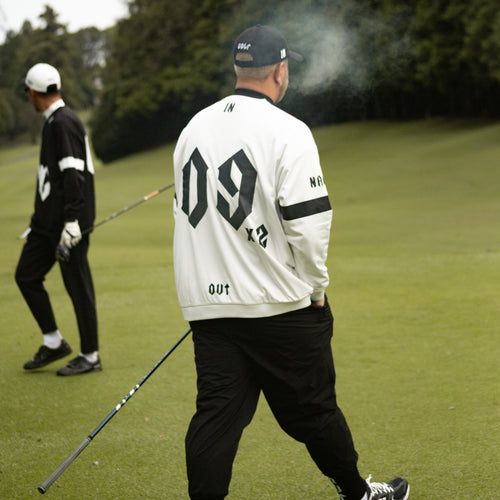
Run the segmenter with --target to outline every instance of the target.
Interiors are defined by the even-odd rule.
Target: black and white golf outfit
[[[240,88],[235,93],[198,113],[181,133],[174,154],[176,196],[174,246],[174,268],[179,300],[185,318],[192,326],[198,381],[197,409],[186,436],[186,454],[190,497],[196,500],[222,499],[227,495],[233,462],[243,428],[251,422],[261,391],[281,427],[294,438],[304,443],[320,470],[355,498],[361,498],[367,489],[357,470],[357,456],[345,418],[336,403],[334,366],[330,344],[333,330],[333,318],[328,303],[323,307],[312,307],[311,300],[321,300],[329,281],[326,262],[332,213],[315,142],[306,125],[278,108],[264,95]]]
[[[55,252],[65,222],[77,220],[82,231],[92,226],[95,218],[94,171],[87,138],[83,125],[78,116],[59,99],[44,112],[45,121],[42,133],[42,142],[39,161],[34,209],[30,225],[31,231],[25,244],[16,271],[16,281],[26,301],[42,332],[47,333],[55,331],[57,326],[49,296],[43,284],[45,276],[55,263]],[[82,353],[89,353],[98,350],[97,318],[93,283],[87,256],[90,235],[84,234],[80,242],[72,249],[69,262],[61,267],[64,284],[72,300],[78,324]]]

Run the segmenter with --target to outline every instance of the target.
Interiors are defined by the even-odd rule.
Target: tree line
[[[0,50],[0,137],[13,137],[29,128],[28,112],[18,82],[32,63],[47,61],[59,68],[62,74],[64,98],[75,108],[92,108],[91,133],[95,152],[105,162],[173,140],[195,112],[232,91],[234,80],[232,65],[232,41],[244,28],[257,23],[275,25],[286,36],[290,47],[304,55],[305,62],[290,66],[291,85],[282,107],[312,126],[351,120],[382,119],[406,120],[434,116],[486,116],[497,118],[500,114],[500,13],[494,0],[285,0],[271,3],[267,0],[128,0],[129,15],[110,30],[104,32],[91,28],[71,34],[57,20],[57,13],[47,6],[41,16],[44,26],[36,29],[26,22],[19,33],[9,33]]]
[[[0,140],[12,140],[17,136],[30,131],[34,138],[39,132],[41,117],[37,116],[24,94],[23,80],[29,68],[39,62],[47,62],[58,68],[62,76],[64,98],[75,110],[95,107],[99,91],[101,70],[108,52],[109,34],[91,27],[72,34],[68,32],[66,26],[58,22],[58,15],[51,7],[47,6],[39,16],[42,27],[34,28],[29,21],[25,21],[19,32],[8,31],[4,42],[0,47]]]

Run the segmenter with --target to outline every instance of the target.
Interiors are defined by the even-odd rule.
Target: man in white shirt
[[[334,386],[335,376],[331,347],[333,318],[325,293],[329,280],[326,264],[332,213],[315,142],[309,128],[303,123],[275,106],[285,95],[288,85],[288,60],[303,58],[288,49],[286,41],[275,27],[256,25],[242,32],[234,44],[234,62],[237,79],[235,92],[197,114],[180,135],[174,154],[176,193],[174,247],[174,268],[179,301],[185,318],[192,326],[198,381],[197,409],[186,436],[186,455],[190,497],[194,500],[219,500],[228,494],[232,466],[243,429],[250,423],[262,391],[281,427],[292,437],[305,444],[316,465],[335,485],[342,498],[352,500],[371,499],[402,500],[408,497],[408,483],[399,477],[388,483],[368,483],[360,477],[357,467],[357,456],[348,426],[337,404]]]

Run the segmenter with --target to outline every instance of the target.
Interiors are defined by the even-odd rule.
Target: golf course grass
[[[331,278],[328,294],[335,315],[334,347],[338,399],[350,425],[359,455],[359,467],[363,476],[382,482],[400,474],[411,482],[411,500],[499,499],[497,480],[500,460],[499,418],[500,298],[500,122],[432,120],[404,123],[365,122],[323,127],[314,130],[334,213],[328,264]],[[35,372],[25,372],[22,366],[36,351],[43,340],[13,279],[22,244],[17,238],[28,225],[33,205],[39,144],[0,148],[0,254],[1,356],[0,499],[42,498],[36,488],[59,466],[189,328],[177,303],[172,264],[173,188],[94,230],[90,255],[98,306],[102,372],[78,377],[56,377],[56,372],[70,357]],[[43,496],[55,499],[188,499],[184,458],[184,436],[195,405],[196,383],[192,344],[189,336],[105,427]],[[254,419],[243,436],[234,466],[230,500],[319,500],[337,497],[333,487],[314,466],[304,447],[280,431],[263,397]],[[128,157],[105,166],[96,160],[97,222],[173,180],[171,145]],[[80,350],[73,310],[56,266],[46,279],[60,330],[76,353]]]

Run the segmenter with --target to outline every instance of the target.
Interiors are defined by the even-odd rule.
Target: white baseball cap
[[[54,67],[46,63],[39,63],[31,67],[27,73],[25,79],[25,85],[30,88],[38,92],[44,93],[61,90],[61,79],[58,70]]]

